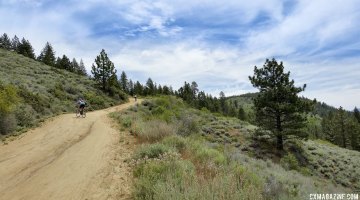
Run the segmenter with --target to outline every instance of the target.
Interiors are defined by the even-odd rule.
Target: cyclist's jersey
[[[77,102],[79,103],[78,104],[81,106],[85,106],[86,104],[86,102],[81,100]]]

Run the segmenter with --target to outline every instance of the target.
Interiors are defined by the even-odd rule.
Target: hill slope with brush
[[[96,83],[88,77],[72,73],[64,70],[49,66],[11,51],[0,49],[0,118],[0,135],[4,135],[20,131],[27,127],[31,127],[42,121],[46,118],[57,115],[61,113],[75,112],[76,100],[80,97],[85,98],[89,105],[88,110],[100,109],[118,104],[125,100],[125,95],[121,93],[114,96],[110,97],[97,88]]]

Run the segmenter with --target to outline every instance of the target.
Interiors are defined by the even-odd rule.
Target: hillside
[[[163,96],[145,100],[141,103],[125,111],[111,114],[122,125],[121,133],[129,132],[136,137],[141,146],[136,150],[131,161],[134,171],[135,182],[133,195],[135,199],[308,199],[310,193],[350,193],[360,188],[360,153],[335,146],[323,141],[315,140],[300,140],[295,138],[287,140],[285,144],[285,151],[280,154],[274,147],[274,140],[267,136],[259,134],[256,126],[235,118],[226,117],[203,110],[199,110],[188,107],[182,100],[169,96]]]
[[[1,133],[6,135],[15,131],[20,131],[27,127],[31,127],[42,121],[46,118],[63,113],[75,112],[76,101],[79,97],[83,97],[88,101],[89,105],[88,109],[91,110],[99,109],[118,104],[124,101],[125,95],[121,94],[110,97],[98,89],[94,81],[87,77],[72,73],[64,70],[51,67],[11,51],[0,49],[0,88],[5,89],[2,91],[8,91],[9,94],[5,93],[0,99],[0,104],[5,102],[11,92],[14,91],[16,101],[7,103],[4,107],[13,109],[0,113],[1,121],[0,127]]]
[[[245,94],[227,97],[227,101],[231,104],[236,104],[239,106],[243,106],[246,112],[251,112],[253,104],[253,98],[256,97],[257,93],[247,93]],[[321,117],[323,117],[326,115],[330,112],[335,112],[336,110],[336,108],[327,104],[323,102],[316,102],[314,106],[314,109],[312,113]],[[311,101],[313,101],[312,100],[305,98],[306,100]]]

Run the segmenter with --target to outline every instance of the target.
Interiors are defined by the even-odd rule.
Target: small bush
[[[280,162],[283,167],[288,170],[297,170],[299,169],[299,165],[298,161],[295,156],[291,153],[289,153],[283,157]]]
[[[0,113],[8,113],[13,111],[13,109],[20,99],[19,99],[16,88],[11,85],[3,85],[0,81]]]
[[[200,131],[199,122],[198,118],[193,115],[189,113],[183,113],[180,117],[178,124],[178,128],[177,132],[179,135],[186,136],[196,133],[197,133]]]
[[[128,128],[132,125],[132,121],[130,117],[126,116],[127,117],[122,117],[121,119],[121,123],[123,127]]]
[[[10,113],[6,114],[1,114],[0,112],[0,134],[5,135],[13,132],[14,130],[15,132],[17,122],[14,114]]]
[[[75,95],[79,93],[79,89],[77,88],[72,85],[66,85],[65,88],[65,90],[67,93]]]
[[[182,137],[175,135],[167,137],[161,142],[167,146],[177,149],[177,151],[181,153],[182,152],[186,149],[187,144],[186,143],[186,139],[185,139]]]
[[[155,115],[159,115],[165,112],[165,108],[161,106],[157,106],[159,107],[154,108],[151,113]]]
[[[35,120],[36,112],[31,106],[27,105],[21,105],[16,109],[15,113],[18,125],[22,127],[29,127],[33,125],[34,125]]]
[[[94,109],[102,108],[105,107],[105,100],[100,96],[93,92],[86,92],[84,95],[85,98]]]
[[[161,155],[167,152],[174,151],[174,149],[170,147],[163,144],[157,143],[153,144],[150,144],[142,145],[135,153],[133,157],[134,159],[151,158],[159,158],[160,156]]]

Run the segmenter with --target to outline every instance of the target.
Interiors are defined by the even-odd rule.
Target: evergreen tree
[[[78,74],[82,75],[87,76],[87,74],[85,66],[82,59],[81,58],[79,65],[79,69]]]
[[[325,139],[331,142],[331,143],[335,143],[335,136],[336,138],[335,128],[334,123],[335,125],[335,118],[334,111],[333,113],[332,111],[327,114],[329,115],[324,116],[321,123],[323,132]]]
[[[129,93],[132,97],[134,94],[134,84],[132,80],[130,78],[128,86],[129,90]]]
[[[157,88],[157,94],[163,94],[163,89],[161,85],[159,84]]]
[[[59,66],[60,69],[65,69],[65,70],[73,72],[72,64],[71,63],[69,58],[65,55],[64,54],[60,61],[58,66]]]
[[[15,52],[19,52],[20,43],[19,38],[15,35],[11,42],[11,49],[15,51]]]
[[[11,50],[11,41],[7,34],[5,32],[0,38],[0,48],[3,48],[7,50]]]
[[[59,57],[58,56],[55,62],[55,67],[58,68],[62,69],[61,62],[61,58]]]
[[[234,105],[236,109],[240,106],[238,104],[238,100],[236,99],[235,98]]]
[[[194,87],[196,83],[194,82],[193,81],[192,87],[189,83],[185,82],[183,87],[179,88],[178,92],[178,96],[180,97],[186,102],[190,105],[194,105],[193,101],[194,101],[196,97],[194,95],[194,91],[195,87]],[[197,89],[197,86],[196,87]]]
[[[283,150],[283,142],[285,135],[295,135],[304,137],[303,133],[299,130],[305,126],[306,119],[303,113],[309,111],[311,107],[311,104],[298,97],[299,93],[305,90],[306,84],[302,87],[294,87],[294,80],[289,80],[290,72],[284,73],[283,62],[277,63],[276,59],[269,60],[267,59],[263,67],[259,69],[255,66],[254,71],[254,76],[250,77],[249,78],[254,87],[258,88],[260,91],[258,96],[254,100],[254,105],[256,112],[256,117],[258,124],[262,127],[271,131],[275,134],[277,141],[277,150]]]
[[[21,42],[19,46],[19,53],[25,56],[30,58],[35,59],[35,55],[34,50],[32,46],[28,40],[25,40],[25,38],[22,38]]]
[[[247,119],[245,110],[244,109],[242,106],[240,106],[238,112],[238,118],[243,121],[245,121]]]
[[[93,75],[95,80],[100,86],[104,91],[109,91],[109,90],[113,83],[114,78],[116,75],[116,70],[113,63],[108,57],[104,49],[102,49],[102,50],[95,60],[95,66],[93,63],[92,67],[91,71]]]
[[[166,95],[170,95],[171,94],[170,89],[168,86],[164,85],[163,90],[163,94]]]
[[[192,97],[194,101],[195,100],[197,96],[198,91],[199,93],[198,85],[194,80],[191,84]]]
[[[355,107],[354,110],[354,116],[358,122],[359,124],[360,122],[360,113],[357,107]]]
[[[209,109],[208,106],[209,108],[208,104],[207,97],[204,91],[200,91],[198,94],[198,98],[197,96],[198,102],[198,109],[206,108]]]
[[[226,102],[226,98],[224,93],[222,90],[219,95],[221,97],[219,98],[220,102],[221,112],[225,115],[229,114],[228,113],[228,110]]]
[[[154,95],[155,93],[155,85],[152,79],[150,78],[149,77],[146,83],[146,86],[145,91],[146,95]]]
[[[123,70],[120,77],[120,87],[124,92],[129,93],[128,82],[127,76],[125,72]]]
[[[55,53],[53,49],[53,48],[49,42],[48,41],[45,45],[45,46],[41,52],[38,58],[38,60],[42,62],[47,65],[51,66],[55,66],[56,62]]]
[[[328,115],[323,118],[322,123],[322,128],[325,139],[341,147],[356,150],[360,150],[360,125],[357,121],[355,117],[346,112],[341,106],[335,113],[331,111]]]
[[[345,111],[342,107],[340,107],[337,113],[335,120],[335,122],[337,126],[337,136],[336,140],[338,144],[339,145],[344,148],[348,147],[347,146],[347,141],[349,133],[348,134],[347,125],[347,119]]]
[[[72,68],[75,73],[80,74],[80,68],[79,64],[74,57],[71,63]]]
[[[355,117],[351,116],[348,122],[349,137],[351,149],[355,150],[360,151],[360,125]]]
[[[142,84],[138,81],[137,81],[134,86],[134,95],[143,95],[144,94],[143,89],[143,88]]]

